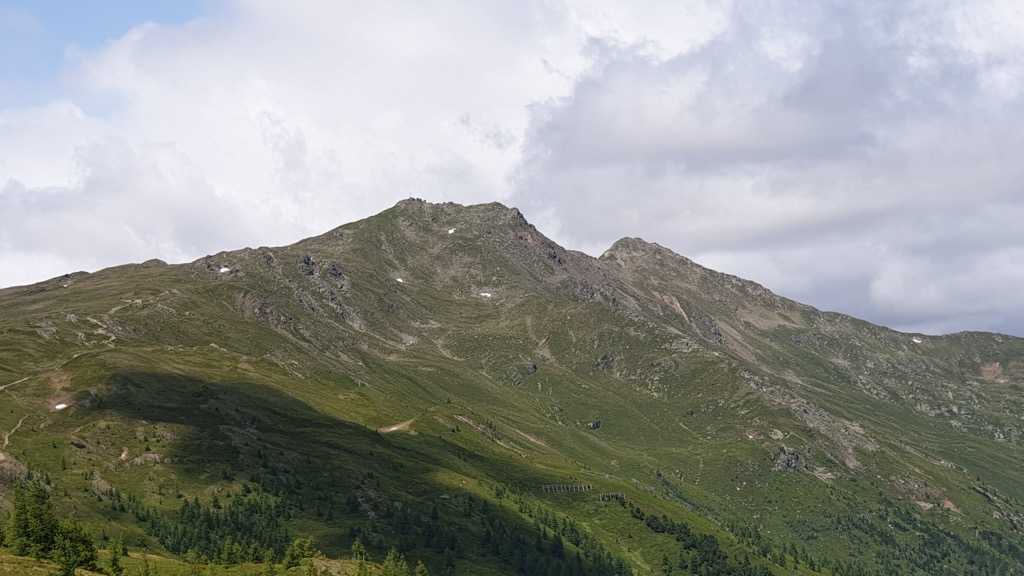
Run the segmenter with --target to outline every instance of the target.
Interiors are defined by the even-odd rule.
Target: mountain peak
[[[325,553],[344,554],[353,544],[346,534],[372,534],[376,554],[401,541],[416,558],[455,557],[459,574],[530,572],[571,557],[585,562],[571,574],[649,573],[666,552],[696,559],[686,541],[728,544],[727,552],[777,574],[796,564],[804,574],[839,574],[812,568],[836,559],[853,574],[969,573],[975,556],[1018,567],[1021,555],[1002,545],[1019,537],[1023,507],[1009,495],[1024,493],[1019,417],[1024,376],[1024,339],[968,333],[940,339],[904,335],[787,300],[754,283],[708,269],[660,245],[633,236],[616,241],[599,259],[564,249],[528,223],[521,211],[496,202],[467,206],[408,199],[376,215],[292,245],[219,253],[183,266],[152,261],[0,292],[0,389],[9,400],[0,414],[0,508],[16,481],[38,474],[97,525],[168,553],[186,554],[193,542],[208,542],[203,555],[221,554],[222,544],[184,524],[165,494],[173,486],[193,511],[211,494],[235,494],[229,507],[278,501],[289,517],[266,519],[324,535]],[[526,568],[511,565],[520,553],[503,543],[525,543],[531,557],[549,551],[567,527],[580,537]],[[602,572],[597,564],[622,550],[621,533],[633,538],[619,570]],[[153,521],[110,507],[128,493]],[[915,563],[901,572],[872,559],[897,555]],[[252,536],[242,527],[231,534],[234,541]],[[899,526],[899,539],[877,538]],[[686,522],[705,515],[692,534]]]
[[[691,266],[695,264],[693,261],[659,244],[650,242],[638,237],[625,237],[616,241],[598,259],[602,261],[617,262],[624,267],[629,267],[653,259],[659,259],[663,257],[669,257],[684,266]]]
[[[651,253],[657,250],[664,249],[663,247],[656,243],[649,242],[639,237],[623,237],[613,243],[611,247],[604,254],[620,252],[630,252]]]
[[[433,220],[445,217],[452,218],[467,218],[492,223],[503,220],[514,222],[519,226],[532,227],[520,210],[514,207],[509,207],[499,202],[464,205],[451,202],[434,203],[418,198],[409,198],[398,201],[391,210],[384,212],[395,211],[407,213],[411,212],[428,216]]]

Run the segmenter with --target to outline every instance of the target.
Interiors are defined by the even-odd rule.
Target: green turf
[[[957,574],[1020,573],[1024,477],[1019,419],[1024,410],[1024,340],[975,332],[941,337],[903,334],[785,300],[748,281],[707,270],[662,248],[635,239],[620,241],[599,260],[563,249],[500,204],[466,207],[407,201],[384,213],[290,246],[223,252],[180,267],[151,262],[0,291],[0,430],[10,437],[0,469],[0,493],[28,475],[49,480],[59,512],[83,519],[98,534],[126,536],[135,552],[170,558],[167,546],[130,513],[112,510],[110,492],[131,495],[155,513],[172,520],[185,499],[233,498],[249,486],[289,503],[289,534],[314,536],[329,557],[345,557],[355,535],[363,537],[378,561],[395,544],[441,573],[445,554],[402,532],[398,509],[464,533],[456,552],[455,574],[514,573],[512,562],[480,541],[483,500],[499,510],[498,522],[532,541],[546,530],[523,507],[565,517],[637,573],[660,573],[663,555],[678,561],[680,543],[630,515],[627,503],[714,536],[732,559],[806,574],[932,573],[942,565]],[[586,492],[546,493],[541,485],[592,485]],[[624,494],[624,502],[599,500],[599,493]]]

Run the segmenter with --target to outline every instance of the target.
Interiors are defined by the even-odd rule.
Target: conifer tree
[[[41,484],[32,484],[26,489],[18,487],[12,493],[12,509],[5,528],[6,544],[15,555],[43,558],[53,550],[58,530],[58,522],[47,491]]]
[[[284,566],[285,570],[298,566],[303,558],[312,558],[323,555],[314,546],[314,538],[310,536],[304,539],[302,538],[295,538],[287,548],[284,559]]]
[[[185,555],[184,560],[188,567],[187,572],[187,576],[201,576],[201,567],[204,562],[199,553],[194,549],[189,549]]]
[[[87,528],[74,519],[61,520],[55,539],[52,557],[57,562],[61,576],[74,576],[76,567],[82,567],[92,570],[96,570],[98,555],[91,533]]]
[[[263,576],[276,576],[277,573],[276,568],[274,563],[275,557],[274,551],[271,549],[267,549],[264,554],[263,569]]]
[[[367,551],[360,538],[356,538],[356,539],[351,548],[352,558],[354,560],[360,560],[364,561],[369,559]]]
[[[14,555],[27,555],[29,542],[27,538],[28,528],[27,497],[24,489],[16,485],[11,492],[11,499],[12,507],[4,528],[4,541]]]
[[[235,562],[234,545],[232,538],[229,535],[223,542],[220,558],[220,563],[224,565],[230,565]]]
[[[124,569],[121,563],[121,558],[127,555],[127,549],[122,536],[117,537],[109,546],[109,557],[106,566],[106,573],[112,576],[122,576],[124,573]]]
[[[404,556],[399,553],[394,546],[389,552],[382,565],[380,576],[410,576],[409,567]]]

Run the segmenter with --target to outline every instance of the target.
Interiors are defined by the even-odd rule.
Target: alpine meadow
[[[562,248],[536,229],[519,210],[498,204],[464,206],[409,199],[377,215],[289,246],[221,252],[181,266],[154,260],[0,290],[0,574],[321,575],[329,574],[538,575],[1024,575],[1024,339],[991,333],[907,334],[788,300],[751,281],[709,270],[654,243],[624,237],[598,258]]]

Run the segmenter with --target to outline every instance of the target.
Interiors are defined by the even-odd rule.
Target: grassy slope
[[[1019,411],[1022,346],[1018,339],[978,335],[929,338],[917,345],[903,335],[787,302],[749,283],[713,273],[642,241],[620,243],[598,262],[556,247],[511,211],[493,206],[463,208],[405,203],[390,211],[288,248],[222,253],[186,266],[137,265],[0,292],[0,383],[11,408],[0,411],[0,430],[11,430],[8,467],[15,459],[54,478],[60,508],[154,547],[131,521],[82,496],[110,487],[142,496],[151,506],[169,511],[180,505],[179,494],[206,499],[254,475],[270,489],[302,479],[299,499],[315,508],[327,491],[342,495],[364,490],[368,471],[395,500],[436,505],[455,522],[461,497],[495,498],[495,487],[514,486],[522,500],[571,516],[642,573],[679,550],[671,536],[653,534],[616,503],[599,502],[591,493],[547,494],[539,485],[591,483],[601,492],[622,492],[647,511],[687,521],[718,537],[733,553],[754,555],[756,542],[774,547],[798,541],[811,555],[877,561],[897,547],[872,533],[892,524],[898,545],[920,547],[920,524],[970,539],[978,528],[1009,535],[1020,510],[1020,446],[1010,430]],[[347,550],[351,528],[377,530],[363,517],[339,514],[329,523],[307,510],[295,523],[335,555]],[[781,444],[802,456],[794,473],[775,470]],[[722,529],[760,531],[753,548],[740,545]],[[467,573],[502,569],[481,557]],[[411,420],[407,428],[384,434],[375,430]],[[528,531],[532,520],[509,511]]]
[[[166,576],[185,576],[194,568],[179,560],[153,555],[146,555],[145,561],[142,554],[133,553],[123,559],[121,564],[127,574],[141,573],[144,563],[148,562],[151,573]],[[9,574],[18,576],[41,575],[52,575],[56,570],[56,565],[48,561],[40,561],[30,558],[13,556],[0,549],[0,574]],[[264,569],[264,565],[247,563],[228,567],[220,566],[201,566],[202,573],[214,576],[244,576],[261,573]],[[317,567],[332,569],[335,574],[348,576],[356,574],[356,567],[351,561],[317,561]],[[306,574],[306,566],[295,567],[285,572],[280,565],[275,567],[282,576]],[[81,576],[90,576],[104,574],[103,570],[96,572],[78,568],[77,574]],[[100,565],[105,566],[109,557],[107,551],[100,551]],[[380,569],[376,563],[369,563],[370,569]]]

